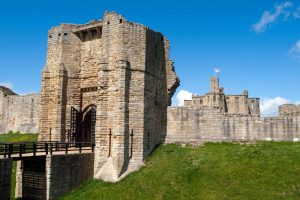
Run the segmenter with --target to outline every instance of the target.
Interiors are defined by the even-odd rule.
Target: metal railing
[[[51,155],[55,152],[63,152],[66,154],[70,153],[68,152],[77,153],[75,152],[81,153],[84,151],[89,151],[94,152],[95,144],[93,143],[82,142],[66,143],[52,141],[50,142],[33,142],[11,143],[6,143],[0,142],[0,156],[11,158],[12,156],[17,157],[29,156],[46,155]]]

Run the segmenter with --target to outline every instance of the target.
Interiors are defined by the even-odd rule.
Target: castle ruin
[[[170,43],[162,34],[140,24],[129,22],[121,16],[113,12],[106,12],[102,20],[96,20],[83,25],[63,24],[50,30],[48,36],[47,62],[42,74],[41,110],[40,121],[40,140],[47,141],[51,140],[55,141],[78,142],[92,142],[96,144],[95,155],[95,177],[110,181],[117,181],[123,174],[140,168],[145,158],[155,147],[163,142],[166,134],[167,118],[167,108],[176,89],[179,84],[179,80],[175,73],[172,61],[169,57]]]
[[[0,133],[6,133],[12,131],[18,131],[24,133],[38,133],[39,131],[40,94],[18,95],[8,88],[0,86]]]
[[[290,116],[291,117],[300,117],[300,105],[290,104],[285,104],[280,106],[279,107],[279,116],[284,117]]]
[[[292,105],[284,105],[279,108],[280,115],[276,117],[260,117],[260,105],[259,98],[249,98],[247,89],[240,95],[225,95],[223,88],[219,86],[219,78],[213,76],[210,81],[210,92],[203,96],[193,95],[191,100],[185,100],[183,107],[169,107],[168,110],[167,136],[165,142],[168,143],[195,144],[200,144],[204,142],[217,142],[226,141],[230,142],[241,141],[245,142],[266,141],[300,141],[300,117],[297,113],[298,106]]]
[[[259,98],[249,98],[247,89],[242,94],[238,95],[225,95],[224,88],[219,85],[219,77],[211,77],[210,82],[210,92],[202,96],[198,95],[193,95],[191,100],[185,100],[183,105],[187,107],[200,108],[214,108],[218,109],[222,113],[234,114],[255,115],[260,116],[260,107]]]
[[[248,142],[261,140],[276,141],[300,141],[300,125],[299,106],[293,105],[284,105],[279,108],[280,117],[260,117],[260,105],[259,98],[249,98],[247,89],[240,95],[227,95],[220,86],[218,77],[212,77],[210,81],[210,91],[204,95],[193,95],[192,100],[186,100],[183,107],[170,107],[172,97],[179,84],[179,79],[175,72],[172,61],[169,57],[170,43],[162,34],[142,25],[128,21],[123,17],[113,12],[106,12],[102,20],[95,20],[83,25],[73,24],[62,24],[49,30],[48,38],[47,61],[42,73],[42,90],[40,94],[20,96],[7,89],[0,91],[0,132],[16,131],[29,132],[35,132],[39,126],[39,141],[57,141],[69,144],[78,142],[95,144],[95,152],[87,154],[69,155],[48,155],[41,158],[35,158],[18,161],[17,170],[17,197],[22,197],[23,193],[22,189],[22,164],[32,166],[40,165],[43,169],[43,194],[48,199],[54,199],[72,189],[89,178],[95,178],[107,181],[114,182],[119,180],[129,173],[140,168],[143,164],[144,160],[159,144],[166,143],[197,144],[209,141],[217,142],[224,141],[244,141]],[[0,171],[5,180],[0,179],[0,183],[9,187],[12,160],[6,159],[0,159]],[[60,180],[63,173],[64,181]]]

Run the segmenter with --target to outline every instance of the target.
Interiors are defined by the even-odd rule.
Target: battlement
[[[284,104],[280,106],[279,107],[279,116],[283,117],[290,116],[300,116],[300,105],[290,104]]]
[[[251,115],[260,116],[260,98],[249,98],[248,90],[246,90],[241,94],[233,95],[229,95],[224,93],[224,89],[219,85],[219,77],[210,77],[210,91],[204,95],[193,95],[191,100],[184,100],[184,107],[190,107],[199,108],[208,107],[213,108],[211,107],[219,108],[220,112],[224,113],[233,114]]]

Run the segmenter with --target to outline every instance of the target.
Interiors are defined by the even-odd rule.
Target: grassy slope
[[[32,142],[37,141],[38,134],[24,134],[14,133],[11,133],[7,134],[0,134],[0,142]]]
[[[175,145],[164,145],[160,147],[147,159],[147,165],[137,172],[131,174],[119,183],[113,184],[92,180],[84,184],[70,194],[61,199],[67,200],[118,199],[200,199],[208,200],[213,199],[251,199],[255,200],[260,199],[300,199],[300,143],[267,143],[263,142],[253,146],[244,146],[226,143],[218,144],[207,143],[204,147],[196,148],[182,148]]]
[[[37,141],[38,135],[39,134],[24,134],[14,133],[10,133],[8,134],[0,134],[0,142],[32,142]],[[12,198],[10,199],[14,199],[15,190],[16,180],[16,162],[13,162],[12,178],[11,179],[12,183],[11,194]]]

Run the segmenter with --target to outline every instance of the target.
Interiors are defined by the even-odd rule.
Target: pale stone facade
[[[162,34],[142,25],[130,22],[116,13],[107,12],[101,21],[94,21],[83,25],[65,24],[52,28],[49,32],[47,62],[42,75],[41,109],[40,124],[40,140],[49,140],[51,131],[51,140],[66,141],[71,140],[83,142],[95,142],[96,146],[95,153],[95,177],[111,181],[117,181],[125,174],[141,167],[146,156],[159,144],[163,142],[166,134],[167,118],[167,108],[176,89],[179,84],[179,80],[175,73],[172,62],[169,57],[170,46],[169,42]]]
[[[166,143],[199,144],[210,141],[214,142],[229,141],[244,141],[248,142],[255,141],[300,141],[300,117],[262,117],[239,114],[228,114],[222,113],[219,109],[183,107],[168,107],[168,121]]]
[[[223,87],[220,87],[219,82],[219,77],[211,77],[210,82],[210,92],[202,96],[197,95],[193,95],[191,100],[185,100],[183,105],[195,108],[205,108],[218,109],[221,113],[236,114],[253,115],[260,116],[260,98],[249,98],[247,89],[242,94],[238,95],[225,95]]]
[[[209,141],[214,141],[218,142],[223,141],[257,141],[261,140],[276,141],[300,141],[300,116],[293,113],[298,107],[294,105],[284,105],[280,107],[280,117],[260,117],[260,111],[259,98],[248,98],[248,90],[241,95],[225,95],[223,89],[219,85],[219,79],[216,77],[212,77],[210,87],[211,91],[204,96],[193,96],[191,100],[184,101],[184,107],[168,107],[168,121],[166,143],[181,143],[185,144],[190,143],[197,144]]]
[[[16,94],[9,89],[0,86],[0,133],[6,133],[10,131],[15,131],[13,132],[19,131],[25,133],[38,133],[39,131],[40,94],[35,94],[25,95],[21,96]]]
[[[287,116],[294,117],[292,116],[298,117],[296,116],[300,117],[300,105],[290,104],[285,104],[280,106],[279,107],[279,114],[281,117],[285,117]]]

